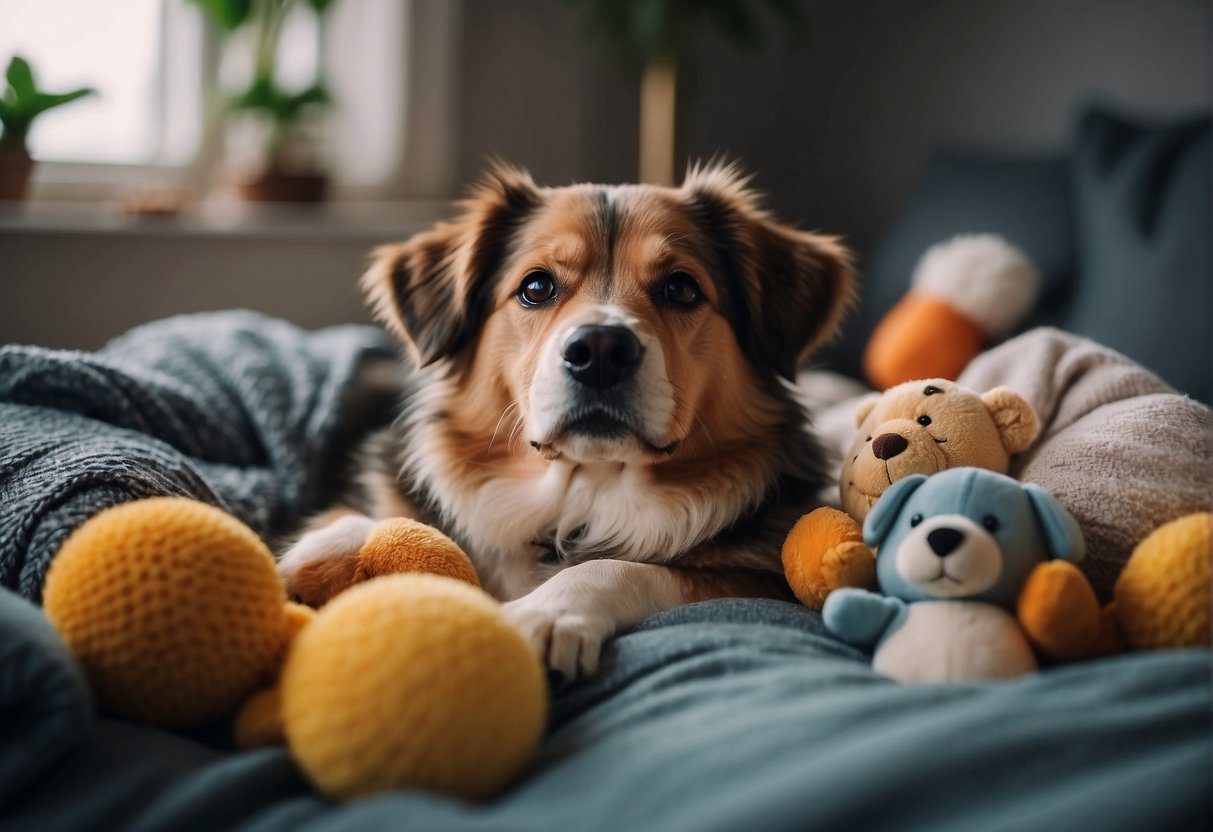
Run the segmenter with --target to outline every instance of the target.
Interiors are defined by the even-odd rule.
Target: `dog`
[[[281,559],[280,568],[293,592],[355,554],[378,519],[402,515],[431,523],[468,551],[484,583],[552,671],[568,681],[595,673],[603,640],[655,613],[697,600],[740,595],[786,597],[778,550],[786,533],[813,501],[825,479],[824,456],[790,387],[797,366],[835,330],[853,295],[851,256],[837,239],[777,223],[735,164],[692,165],[681,187],[581,185],[540,188],[525,171],[498,164],[485,176],[454,219],[376,253],[362,283],[376,314],[407,347],[407,389],[398,425],[371,437],[361,455],[361,485],[341,509],[325,514]]]

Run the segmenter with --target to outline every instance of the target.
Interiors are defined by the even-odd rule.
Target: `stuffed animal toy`
[[[999,679],[1031,672],[1039,667],[1033,646],[1061,645],[1070,656],[1096,649],[1103,620],[1094,591],[1073,564],[1084,556],[1084,541],[1076,521],[1051,495],[1039,488],[987,470],[969,467],[949,470],[932,476],[912,475],[893,484],[869,514],[864,525],[864,542],[878,547],[877,573],[881,594],[849,587],[831,593],[822,611],[826,627],[842,639],[861,646],[874,646],[873,669],[906,683]],[[1039,622],[1065,622],[1061,632],[1038,632],[1032,627]],[[1056,557],[1066,563],[1064,568],[1037,574],[1036,569]],[[1025,607],[1033,611],[1032,623],[1025,623],[1016,613]],[[1040,606],[1060,604],[1066,608],[1041,610]]]
[[[1039,272],[1022,251],[994,234],[961,235],[928,249],[913,272],[911,290],[887,314],[876,327],[866,347],[863,360],[864,372],[875,388],[882,390],[912,379],[935,377],[954,379],[981,349],[1008,336],[1035,306],[1041,283]]]
[[[70,535],[53,562],[44,588],[44,611],[86,670],[102,709],[126,718],[174,728],[197,726],[228,718],[245,702],[236,731],[245,744],[286,740],[301,769],[328,797],[343,799],[399,787],[427,788],[467,798],[486,798],[513,780],[534,755],[547,714],[546,682],[542,666],[521,635],[508,624],[495,601],[478,588],[472,566],[458,546],[433,529],[409,520],[392,520],[377,528],[342,581],[395,570],[421,569],[462,576],[463,580],[432,574],[389,575],[364,582],[317,612],[288,602],[270,552],[251,530],[219,509],[178,497],[130,502],[97,514]]]
[[[1211,563],[1213,559],[1213,512],[1201,512],[1179,518],[1156,529],[1134,549],[1115,585],[1111,607],[1128,648],[1135,650],[1210,646],[1211,640]]]
[[[823,507],[803,517],[789,533],[782,551],[785,576],[801,603],[818,611],[831,591],[842,586],[875,588],[874,553],[863,542],[860,524],[889,485],[911,474],[928,474],[963,466],[975,466],[1002,473],[1008,472],[1012,455],[1026,448],[1038,434],[1038,419],[1028,402],[1009,388],[997,387],[981,395],[942,378],[903,383],[881,394],[873,394],[861,400],[854,415],[859,432],[843,463],[840,481],[840,500],[845,512]]]

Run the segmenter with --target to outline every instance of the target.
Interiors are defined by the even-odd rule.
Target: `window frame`
[[[377,183],[345,183],[335,174],[331,199],[338,202],[358,202],[449,198],[455,191],[459,89],[458,55],[463,17],[463,0],[397,0],[404,7],[401,37],[404,71],[390,94],[400,97],[402,109],[401,137],[392,170]],[[224,121],[208,105],[221,95],[219,73],[223,44],[211,25],[202,26],[201,102],[204,109],[198,146],[192,158],[178,163],[125,163],[37,161],[30,183],[30,200],[49,203],[107,202],[121,192],[154,183],[170,183],[207,197],[224,160]],[[170,49],[169,39],[162,34],[160,47],[162,63]],[[413,118],[420,108],[426,112],[426,118]],[[158,95],[166,95],[167,85],[160,84]],[[332,59],[327,50],[321,49],[322,59]],[[162,15],[162,33],[168,16]]]

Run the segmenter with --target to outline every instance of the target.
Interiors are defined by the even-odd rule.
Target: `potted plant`
[[[0,201],[19,201],[24,198],[33,165],[27,144],[30,128],[35,118],[46,111],[94,93],[91,88],[83,88],[64,93],[50,93],[39,89],[30,64],[19,56],[13,56],[6,71],[6,84],[0,96]]]
[[[225,34],[248,33],[253,55],[251,77],[243,90],[225,97],[224,108],[230,121],[244,121],[258,136],[260,147],[254,170],[243,174],[235,184],[242,197],[254,201],[318,202],[325,197],[328,180],[317,150],[318,139],[308,131],[316,127],[316,117],[331,104],[319,64],[314,82],[302,90],[284,90],[277,77],[279,42],[283,24],[296,7],[302,5],[312,10],[321,24],[333,0],[192,0],[200,6]]]
[[[640,87],[640,181],[659,185],[674,185],[674,168],[679,68],[686,56],[697,28],[704,18],[724,37],[736,47],[756,51],[762,40],[755,8],[764,5],[779,18],[794,35],[802,36],[807,27],[798,0],[763,0],[762,4],[750,0],[566,0],[581,7],[583,28],[588,36],[597,40],[627,66],[639,63],[643,66]]]

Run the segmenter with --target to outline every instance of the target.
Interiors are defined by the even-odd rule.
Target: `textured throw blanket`
[[[393,356],[387,337],[372,327],[343,326],[308,334],[288,324],[245,311],[175,317],[135,329],[92,354],[22,346],[0,347],[0,583],[36,601],[51,558],[72,529],[105,507],[143,497],[184,494],[231,511],[267,539],[284,532],[302,512],[314,511],[326,499],[340,472],[348,438],[386,414],[384,397],[354,395],[352,390],[360,369]]]
[[[1133,547],[1158,525],[1193,512],[1213,510],[1213,410],[1176,392],[1158,377],[1122,355],[1088,340],[1052,328],[1032,330],[977,357],[959,377],[958,383],[979,391],[1003,384],[1023,395],[1035,408],[1043,426],[1039,438],[1012,462],[1011,476],[1048,488],[1075,516],[1083,529],[1089,551],[1083,567],[1102,599],[1108,600],[1115,580]],[[817,424],[840,459],[854,437],[854,397],[823,411]]]
[[[51,558],[70,531],[104,507],[147,496],[185,495],[221,506],[271,540],[330,499],[338,486],[351,437],[390,418],[395,392],[384,387],[370,394],[361,372],[393,359],[388,337],[371,327],[347,326],[310,333],[247,311],[176,317],[139,328],[91,354],[14,346],[0,348],[0,583],[36,601]],[[1004,383],[1029,398],[1045,425],[1040,439],[1017,459],[1011,474],[1049,489],[1077,516],[1087,538],[1089,554],[1085,568],[1104,599],[1133,546],[1158,525],[1186,513],[1213,509],[1213,410],[1175,392],[1157,377],[1111,350],[1054,329],[1034,330],[978,357],[958,380],[980,391]],[[819,413],[818,426],[841,456],[853,436],[853,400]]]

